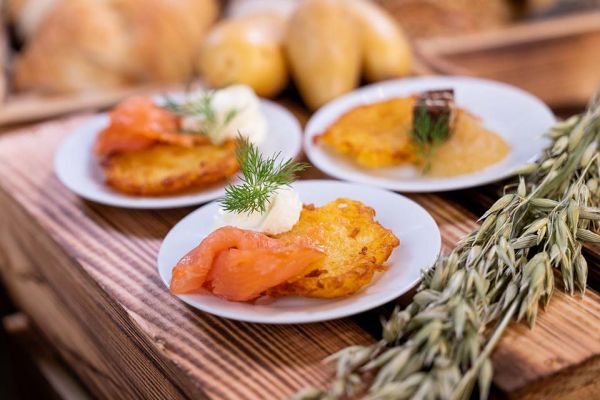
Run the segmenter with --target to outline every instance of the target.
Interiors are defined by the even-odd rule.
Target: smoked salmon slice
[[[257,297],[267,289],[278,285],[306,271],[309,266],[324,257],[324,253],[308,245],[306,241],[284,241],[269,237],[261,233],[228,226],[217,229],[208,236],[195,248],[183,257],[173,269],[170,290],[176,294],[183,294],[198,290],[204,286],[212,290],[214,294],[229,300],[242,301],[250,300]]]
[[[323,258],[324,254],[320,251],[312,248],[293,246],[287,246],[280,249],[264,249],[244,250],[232,249],[221,252],[217,258],[208,278],[208,282],[213,294],[231,301],[248,301],[256,298],[268,289],[286,282],[295,276],[308,273],[307,268]]]
[[[192,135],[179,133],[179,116],[155,104],[151,98],[145,97],[132,97],[122,102],[109,113],[110,125],[98,135],[95,147],[95,153],[99,156],[105,157],[115,153],[136,151],[143,150],[157,143],[174,144],[188,147],[198,144],[208,143],[208,138],[203,135]]]

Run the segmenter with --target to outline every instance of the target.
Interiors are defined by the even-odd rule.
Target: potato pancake
[[[321,251],[326,252],[326,257],[309,268],[310,272],[269,290],[268,294],[272,296],[292,295],[325,298],[332,298],[353,294],[371,282],[375,272],[385,270],[385,263],[395,247],[399,246],[399,240],[393,233],[374,220],[375,211],[361,202],[349,199],[341,198],[320,207],[305,205],[298,222],[291,231],[275,236],[284,239],[299,236],[311,238]]]
[[[371,168],[398,165],[417,161],[414,147],[409,134],[412,127],[412,108],[415,101],[414,96],[404,98],[396,98],[376,103],[356,107],[344,114],[323,133],[314,139],[324,144],[332,150],[350,157],[362,166]]]
[[[160,144],[144,150],[114,154],[105,159],[102,164],[107,184],[119,191],[134,195],[153,196],[168,195],[194,189],[198,189],[223,180],[235,174],[239,168],[235,154],[235,142],[231,141],[219,146],[210,144],[187,147],[168,144]]]
[[[423,160],[411,137],[414,97],[403,97],[383,101],[354,108],[345,113],[322,134],[314,138],[317,143],[322,143],[331,151],[348,156],[362,167],[373,168],[411,164],[422,166]],[[457,176],[478,171],[502,160],[510,152],[510,146],[501,136],[485,128],[479,118],[462,109],[457,109],[456,122],[449,139],[439,146],[435,152],[427,175],[437,177]]]

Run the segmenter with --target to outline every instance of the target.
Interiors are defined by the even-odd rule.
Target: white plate
[[[312,163],[324,172],[334,177],[354,182],[366,184],[404,192],[430,192],[452,190],[476,186],[506,178],[518,167],[537,157],[550,141],[543,136],[556,121],[552,112],[541,100],[522,90],[506,84],[488,80],[463,77],[419,77],[378,83],[359,89],[330,102],[317,111],[308,122],[305,131],[304,146],[306,154]],[[357,106],[375,102],[390,98],[411,95],[426,89],[452,88],[455,90],[456,102],[459,106],[482,118],[485,127],[500,134],[511,146],[511,152],[501,161],[483,170],[473,173],[454,177],[434,178],[421,176],[415,167],[406,166],[366,169],[359,166],[344,156],[334,154],[320,145],[313,143],[315,135],[321,134],[345,112]]]
[[[376,220],[389,229],[399,238],[401,243],[394,251],[388,261],[389,270],[378,275],[371,284],[354,295],[338,299],[314,299],[299,297],[285,297],[274,300],[268,304],[255,304],[226,301],[208,293],[189,294],[177,296],[183,301],[196,308],[222,317],[249,322],[277,324],[306,323],[340,318],[374,308],[392,300],[405,293],[419,281],[421,271],[433,265],[440,251],[441,241],[439,230],[434,220],[421,206],[405,197],[388,191],[354,184],[325,180],[299,181],[293,185],[298,190],[302,203],[312,203],[319,206],[341,197],[352,198],[376,209]],[[173,266],[214,229],[214,217],[219,206],[214,202],[202,207],[182,219],[166,236],[161,246],[158,257],[158,269],[165,286],[169,286]]]
[[[224,188],[230,182],[223,182],[195,193],[157,197],[130,196],[112,189],[104,183],[103,173],[93,152],[93,147],[98,133],[108,125],[109,120],[107,114],[102,114],[89,121],[77,129],[65,139],[55,156],[54,165],[55,172],[61,182],[68,188],[83,198],[100,203],[119,207],[152,209],[180,207],[201,204],[221,197],[224,193]],[[267,139],[258,146],[264,155],[270,155],[281,152],[281,159],[296,158],[301,150],[301,128],[296,118],[289,112],[282,107],[272,102],[261,99],[261,110],[267,119],[268,127]]]

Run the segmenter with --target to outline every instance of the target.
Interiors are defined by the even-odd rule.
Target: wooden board
[[[21,124],[29,122],[34,122],[71,113],[87,111],[97,111],[113,105],[123,99],[133,95],[156,92],[158,88],[150,86],[145,86],[141,87],[136,87],[110,90],[102,92],[92,93],[71,94],[56,96],[46,96],[34,94],[13,94],[8,97],[4,104],[0,104],[0,127]]]
[[[533,93],[555,108],[571,108],[584,107],[600,80],[600,11],[534,22],[519,24],[506,28],[479,33],[445,38],[421,40],[415,45],[421,57],[427,65],[437,73],[478,76],[510,83]]]
[[[96,396],[100,398],[259,398],[282,398],[309,384],[320,385],[329,380],[331,368],[321,363],[323,357],[347,345],[372,342],[374,338],[368,333],[377,331],[377,316],[384,308],[357,317],[317,324],[278,326],[241,323],[218,318],[189,308],[168,293],[156,271],[155,258],[162,239],[171,227],[192,209],[150,211],[117,209],[83,201],[62,187],[52,173],[53,153],[63,137],[87,118],[83,116],[47,123],[0,136],[0,274],[12,297],[40,328]],[[600,298],[591,289],[584,300],[558,295],[542,315],[534,332],[520,325],[511,327],[494,356],[496,392],[516,398],[590,399],[600,395],[600,382],[594,379],[600,367]],[[471,191],[440,195],[416,195],[412,197],[430,211],[440,226],[445,250],[451,248],[459,238],[475,227],[476,215],[468,210],[478,200]],[[313,170],[307,177],[322,176]]]

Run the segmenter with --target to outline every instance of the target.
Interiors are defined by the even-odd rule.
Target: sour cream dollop
[[[257,231],[267,234],[277,234],[289,231],[298,222],[302,208],[302,203],[297,192],[293,188],[285,186],[278,189],[274,192],[270,199],[270,203],[265,213],[254,212],[252,213],[238,213],[230,212],[220,209],[217,217],[216,224],[218,227],[227,226],[233,226],[241,229],[245,229]]]
[[[233,85],[228,87],[213,91],[210,106],[214,111],[216,123],[208,125],[205,115],[196,115],[184,116],[181,121],[181,125],[184,130],[206,132],[213,143],[219,144],[228,139],[235,139],[240,135],[247,138],[251,143],[258,144],[265,140],[267,132],[267,121],[260,109],[260,100],[248,85]],[[192,95],[188,101],[199,101],[206,93],[200,92]]]

